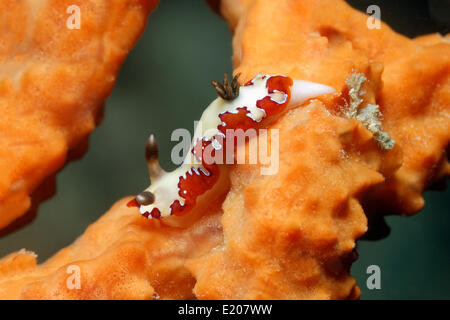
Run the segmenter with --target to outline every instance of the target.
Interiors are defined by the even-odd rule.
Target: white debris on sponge
[[[345,116],[349,118],[354,118],[361,122],[367,129],[373,133],[373,137],[382,150],[389,150],[394,147],[395,141],[391,138],[389,134],[383,131],[381,119],[382,115],[378,105],[368,104],[365,107],[361,108],[360,107],[363,102],[363,97],[365,92],[361,90],[364,83],[367,79],[362,73],[353,73],[346,80],[346,84],[349,89],[350,104],[347,110],[344,111]]]
[[[356,118],[358,110],[363,100],[362,96],[366,93],[361,90],[362,86],[367,79],[362,73],[353,73],[345,80],[346,84],[349,89],[350,105],[345,115],[349,118]]]
[[[39,257],[38,256],[35,252],[27,250],[24,248],[23,248],[18,251],[18,254],[25,255],[29,255],[35,258]]]
[[[360,110],[359,111],[356,117],[367,129],[373,133],[374,140],[376,141],[383,150],[389,150],[394,147],[395,141],[391,138],[389,134],[383,131],[382,126],[380,119],[382,115],[379,109],[378,105],[369,104]]]

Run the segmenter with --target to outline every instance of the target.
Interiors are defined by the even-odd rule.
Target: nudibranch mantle
[[[205,109],[195,130],[191,146],[191,151],[186,157],[180,167],[171,172],[165,172],[158,164],[156,142],[152,135],[149,139],[146,152],[150,175],[151,185],[127,205],[139,207],[140,213],[147,218],[159,218],[174,215],[184,215],[194,207],[197,198],[208,190],[212,188],[217,181],[221,171],[219,163],[209,163],[202,157],[202,153],[206,148],[217,150],[225,149],[223,143],[228,129],[247,129],[256,127],[265,119],[285,111],[289,108],[300,105],[310,99],[326,94],[336,92],[333,88],[320,84],[299,80],[293,80],[285,76],[272,76],[259,74],[255,78],[239,88],[236,76],[230,86],[226,77],[224,85],[216,91],[222,90],[220,96],[216,99]],[[231,88],[236,89],[237,84],[237,93],[231,95]],[[226,96],[227,88],[230,95]]]

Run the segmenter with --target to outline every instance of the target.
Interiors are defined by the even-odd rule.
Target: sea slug
[[[150,136],[146,148],[146,157],[150,172],[151,185],[128,204],[139,207],[141,214],[148,218],[159,218],[173,215],[180,216],[185,214],[191,210],[195,204],[197,197],[213,187],[219,177],[226,152],[224,143],[229,135],[233,134],[236,129],[246,130],[266,124],[268,120],[284,112],[292,107],[300,105],[310,99],[323,95],[333,93],[334,89],[328,86],[307,81],[296,80],[280,75],[267,75],[259,74],[240,88],[237,74],[229,84],[226,74],[223,84],[213,81],[214,86],[219,96],[206,109],[203,113],[194,134],[191,151],[186,157],[182,165],[172,172],[166,172],[159,166],[157,146],[154,136]]]

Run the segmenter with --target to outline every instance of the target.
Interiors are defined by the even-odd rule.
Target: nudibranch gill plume
[[[245,130],[262,126],[271,118],[284,112],[290,108],[301,105],[310,99],[326,94],[336,92],[333,88],[324,85],[302,80],[293,80],[287,76],[279,75],[272,76],[260,74],[244,85],[239,86],[237,74],[229,83],[226,74],[223,84],[213,81],[212,83],[219,96],[206,109],[203,113],[195,131],[191,146],[191,151],[186,157],[180,167],[171,172],[164,171],[159,165],[157,144],[153,134],[149,137],[146,147],[146,158],[149,170],[151,185],[129,202],[127,206],[134,206],[139,207],[141,214],[148,218],[160,218],[172,215],[181,216],[189,212],[195,205],[197,198],[213,187],[219,178],[223,161],[217,161],[224,153],[225,146],[224,142],[228,133],[238,129]],[[220,151],[222,155],[218,157]]]

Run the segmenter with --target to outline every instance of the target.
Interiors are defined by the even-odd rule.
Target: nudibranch
[[[140,213],[147,218],[160,218],[172,215],[179,216],[185,215],[195,206],[197,198],[213,187],[219,178],[223,161],[215,161],[217,152],[224,152],[227,133],[238,129],[245,130],[262,126],[269,119],[284,112],[292,107],[298,106],[313,98],[335,92],[333,88],[320,84],[299,80],[293,80],[287,76],[277,75],[273,76],[260,74],[243,86],[239,86],[237,74],[230,83],[225,75],[224,83],[212,82],[219,96],[204,111],[196,128],[189,153],[180,167],[171,172],[164,171],[159,165],[157,144],[153,134],[149,137],[146,147],[146,160],[148,165],[151,185],[129,202],[127,206],[134,206],[139,207]],[[210,153],[210,157],[205,156],[206,151]]]

